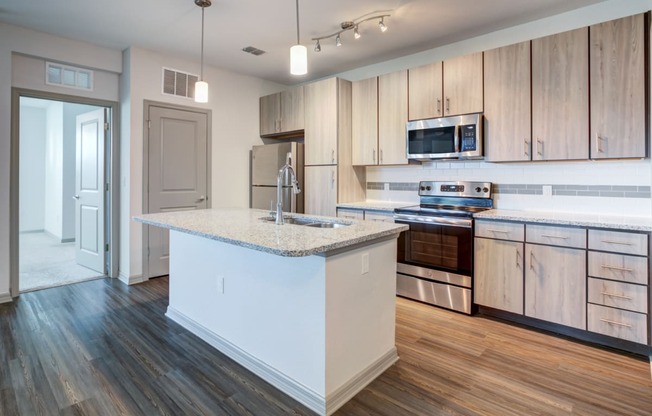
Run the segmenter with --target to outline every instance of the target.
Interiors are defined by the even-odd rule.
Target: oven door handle
[[[394,222],[407,224],[414,223],[433,225],[440,225],[457,227],[464,228],[472,228],[472,219],[464,219],[452,217],[434,217],[399,214],[394,214]]]

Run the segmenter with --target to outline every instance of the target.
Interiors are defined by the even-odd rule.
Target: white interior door
[[[152,213],[206,208],[208,196],[207,192],[208,174],[208,118],[206,113],[154,106],[149,106],[148,164],[148,212]],[[147,254],[148,278],[169,274],[169,231],[156,227],[149,227],[147,243],[148,247]]]
[[[76,157],[75,202],[75,242],[77,263],[100,273],[105,274],[105,229],[104,224],[105,188],[105,147],[107,130],[106,125],[107,114],[105,109],[100,109],[79,115],[76,119]]]

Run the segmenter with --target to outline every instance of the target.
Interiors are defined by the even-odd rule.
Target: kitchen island
[[[395,347],[396,238],[406,225],[359,221],[345,221],[323,217],[292,216],[326,224],[337,222],[345,225],[334,228],[291,224],[277,225],[261,218],[269,216],[268,211],[247,209],[211,209],[205,210],[151,214],[134,217],[137,222],[170,229],[170,284],[167,316],[273,385],[322,415],[331,414],[399,359]]]

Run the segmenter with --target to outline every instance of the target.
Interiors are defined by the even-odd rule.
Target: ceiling
[[[308,46],[308,75],[297,77],[289,75],[289,47],[296,43],[295,0],[212,0],[213,5],[205,10],[205,64],[286,84],[296,84],[410,54],[599,2],[605,0],[331,0],[325,1],[299,0],[301,43]],[[112,0],[102,3],[85,0],[0,0],[0,21],[65,37],[73,38],[120,50],[134,46],[200,62],[201,10],[192,0]],[[321,41],[321,53],[313,52],[314,42],[310,39],[338,31],[341,22],[382,10],[390,10],[391,17],[385,20],[389,30],[382,34],[374,20],[360,25],[361,38],[354,41],[352,30],[342,34],[342,47],[336,47],[333,40]],[[241,51],[245,46],[253,46],[267,52],[257,57]],[[186,68],[191,72],[200,68]]]

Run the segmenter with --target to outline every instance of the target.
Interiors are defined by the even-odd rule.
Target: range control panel
[[[489,182],[449,182],[427,181],[421,181],[419,185],[419,196],[445,196],[466,197],[489,198],[491,197],[491,188],[492,184]]]

